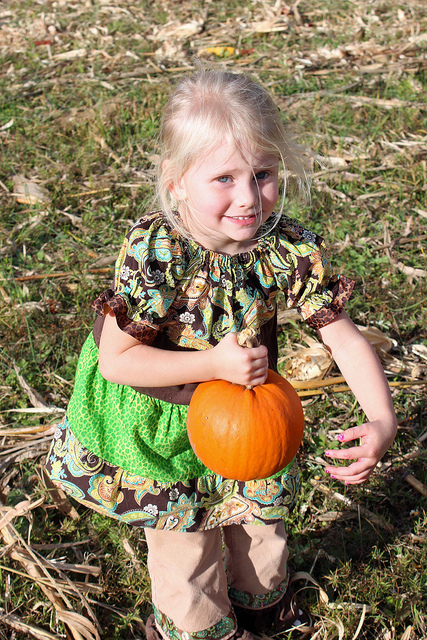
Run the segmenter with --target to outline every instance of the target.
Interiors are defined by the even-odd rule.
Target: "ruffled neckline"
[[[158,211],[158,226],[165,226],[168,232],[174,236],[184,247],[188,248],[191,255],[203,261],[214,262],[226,265],[229,264],[252,263],[259,260],[266,250],[270,250],[276,247],[278,234],[277,231],[282,221],[281,217],[279,221],[268,233],[260,238],[256,247],[247,251],[231,255],[208,249],[204,247],[194,239],[184,237],[175,229],[173,229],[169,221],[163,216],[161,211]]]

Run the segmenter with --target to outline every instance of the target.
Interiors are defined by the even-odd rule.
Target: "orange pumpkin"
[[[265,383],[251,388],[221,380],[199,383],[193,395],[188,409],[187,430],[191,445],[198,458],[212,471],[227,478],[238,480],[246,480],[267,478],[284,468],[294,457],[302,440],[304,424],[303,409],[298,395],[290,383],[270,369]]]

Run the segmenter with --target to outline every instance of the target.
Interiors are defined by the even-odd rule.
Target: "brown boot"
[[[231,637],[229,640],[255,640],[255,638],[253,634],[248,631],[244,629],[239,627]]]
[[[162,636],[158,630],[156,625],[155,620],[154,614],[150,614],[145,624],[146,634],[146,640],[164,640]]]
[[[308,638],[314,630],[311,617],[308,612],[304,612],[298,605],[295,594],[291,586],[288,586],[287,590],[280,600],[273,605],[259,610],[247,609],[234,604],[233,607],[239,625],[255,633],[266,633],[272,628],[277,632],[291,633],[299,636],[303,638]]]

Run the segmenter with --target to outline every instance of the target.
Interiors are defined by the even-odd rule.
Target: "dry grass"
[[[43,477],[42,462],[55,426],[69,400],[79,350],[94,321],[88,304],[111,280],[115,256],[128,224],[150,206],[157,121],[170,86],[182,72],[192,69],[194,56],[249,73],[270,89],[290,126],[324,158],[315,171],[311,208],[291,210],[327,238],[336,265],[358,282],[349,310],[380,354],[394,396],[400,427],[395,444],[365,488],[342,488],[323,476],[323,452],[342,428],[363,420],[353,398],[323,349],[291,313],[280,312],[280,351],[282,371],[292,379],[303,399],[308,427],[300,457],[304,484],[298,506],[288,525],[293,566],[309,572],[317,586],[302,575],[299,583],[315,616],[317,639],[421,640],[426,637],[426,421],[425,398],[427,339],[425,240],[427,236],[426,15],[423,0],[397,4],[391,0],[306,2],[256,1],[154,3],[100,0],[8,1],[0,6],[0,134],[1,154],[0,387],[0,578],[1,591],[0,638],[136,639],[144,637],[144,620],[149,610],[149,583],[145,568],[145,547],[142,535],[72,504]]]

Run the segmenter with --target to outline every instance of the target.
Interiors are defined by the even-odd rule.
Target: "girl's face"
[[[180,203],[178,208],[184,223],[198,242],[207,249],[217,252],[233,255],[254,248],[257,243],[253,239],[261,224],[265,222],[272,213],[278,199],[278,173],[279,161],[275,156],[259,152],[247,152],[244,157],[231,143],[224,143],[193,164],[172,188],[173,193]]]

